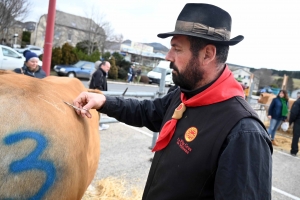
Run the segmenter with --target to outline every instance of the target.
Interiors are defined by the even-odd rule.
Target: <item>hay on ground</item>
[[[112,177],[108,177],[97,182],[95,187],[91,186],[88,188],[83,197],[82,200],[138,200],[142,199],[142,190],[137,188],[130,188],[129,191],[126,187],[126,183],[125,179],[119,179]]]

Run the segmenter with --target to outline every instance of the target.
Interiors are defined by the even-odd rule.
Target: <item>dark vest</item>
[[[182,118],[178,121],[176,130],[170,142],[166,148],[160,151],[156,152],[153,161],[148,177],[143,196],[143,200],[179,200],[214,199],[214,182],[219,158],[222,151],[222,146],[227,136],[235,125],[242,119],[249,117],[256,119],[260,123],[261,123],[256,113],[244,99],[240,97],[233,97],[231,99],[211,105],[191,108],[187,108]],[[166,113],[163,124],[170,119],[175,109],[181,102],[178,94],[180,90],[177,91]]]

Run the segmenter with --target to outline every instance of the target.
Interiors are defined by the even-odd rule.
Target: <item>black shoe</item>
[[[295,153],[291,153],[292,156],[296,156],[296,154]]]

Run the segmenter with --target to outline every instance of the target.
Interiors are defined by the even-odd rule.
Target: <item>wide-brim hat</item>
[[[241,35],[237,36],[231,39],[230,40],[231,28],[231,16],[224,10],[214,5],[206,4],[189,3],[184,6],[178,17],[176,23],[174,32],[161,33],[156,36],[163,38],[176,35],[184,35],[197,37],[206,39],[216,44],[229,45],[234,45],[238,43],[245,38]]]

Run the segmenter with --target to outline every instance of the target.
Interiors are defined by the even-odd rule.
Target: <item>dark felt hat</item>
[[[216,44],[230,45],[234,45],[238,43],[244,39],[244,37],[240,35],[234,38],[230,39],[231,27],[231,16],[225,10],[213,5],[207,4],[188,3],[184,7],[178,17],[176,23],[174,32],[161,33],[156,36],[163,38],[175,35],[185,35],[203,38],[208,40]]]

